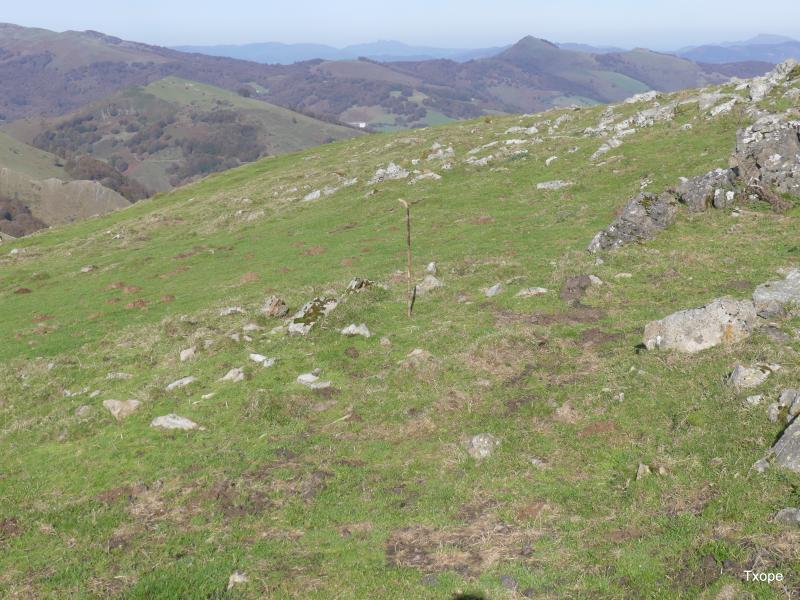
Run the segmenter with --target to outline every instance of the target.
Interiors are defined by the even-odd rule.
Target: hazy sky
[[[800,37],[800,0],[791,0],[653,0],[402,0],[391,2],[376,0],[226,0],[222,1],[186,0],[43,0],[1,1],[0,21],[57,30],[92,29],[129,39],[161,45],[239,43],[260,41],[315,42],[339,46],[381,39],[394,39],[416,44],[464,47],[476,47],[506,44],[529,34],[561,42],[569,41],[669,49],[702,42],[742,39],[764,32]]]

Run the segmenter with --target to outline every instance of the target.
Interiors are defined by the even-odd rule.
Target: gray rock
[[[267,299],[261,309],[261,312],[268,317],[275,317],[279,318],[285,316],[288,312],[288,307],[282,299],[273,295]]]
[[[500,440],[491,434],[485,433],[472,437],[467,443],[467,451],[470,456],[477,460],[482,460],[487,458],[492,454],[496,447],[500,445]]]
[[[759,406],[763,399],[763,395],[754,395],[752,396],[748,396],[746,399],[746,404],[750,406]]]
[[[226,375],[221,378],[220,381],[227,382],[240,382],[244,380],[245,376],[244,371],[240,368],[233,368],[227,372]]]
[[[196,347],[191,347],[181,351],[179,357],[181,362],[185,362],[189,360],[194,359],[196,355]]]
[[[783,525],[795,527],[800,527],[800,509],[796,508],[784,508],[776,513],[773,519],[774,522]]]
[[[116,400],[105,400],[102,404],[112,415],[117,421],[121,421],[132,414],[141,406],[141,402],[137,400],[128,400],[124,401]]]
[[[437,267],[437,263],[435,262],[429,262],[427,266],[426,267],[426,273],[433,275],[436,275],[438,270]]]
[[[75,415],[80,418],[85,418],[89,416],[92,412],[92,407],[88,405],[82,405],[75,410]],[[0,401],[0,407],[2,407],[2,401]]]
[[[685,204],[693,212],[702,212],[712,207],[717,208],[724,208],[734,201],[735,196],[731,197],[728,193],[734,193],[735,179],[735,172],[730,169],[717,169],[700,176],[689,179],[683,179],[676,190],[679,201]]]
[[[431,292],[436,289],[440,288],[444,286],[443,282],[433,275],[430,274],[425,276],[422,282],[418,284],[416,289],[417,295],[422,296],[427,294]]]
[[[222,316],[230,316],[236,314],[244,314],[244,308],[237,306],[233,306],[231,307],[227,307],[220,310],[219,315]]]
[[[187,376],[175,381],[171,383],[166,387],[166,391],[171,391],[175,389],[187,386],[197,381],[197,378],[193,376]]]
[[[254,353],[250,353],[249,356],[250,360],[260,364],[265,367],[270,367],[274,366],[276,362],[276,358],[270,358],[260,354]]]
[[[525,298],[541,295],[547,294],[548,290],[544,288],[540,287],[533,287],[531,288],[526,288],[519,291],[516,295],[516,297]]]
[[[786,429],[780,438],[770,450],[770,454],[773,458],[773,464],[779,467],[788,469],[800,474],[800,420],[794,420]]]
[[[331,381],[321,381],[317,373],[304,373],[297,377],[296,382],[311,389],[316,390],[330,388],[332,384]]]
[[[371,337],[371,333],[365,323],[363,323],[358,325],[352,324],[342,329],[341,334],[347,336],[351,337],[356,336],[361,336],[367,338]]]
[[[371,287],[376,283],[371,280],[357,277],[354,277],[348,284],[346,289],[346,293],[354,293],[362,291]]]
[[[670,225],[674,220],[677,210],[677,202],[672,194],[666,193],[657,196],[649,193],[641,193],[626,204],[621,215],[607,228],[596,235],[588,246],[588,251],[593,253],[603,250],[611,250],[630,243],[653,239],[657,233]]]
[[[392,162],[385,168],[379,168],[370,180],[369,183],[374,184],[389,180],[397,180],[406,178],[410,175],[408,171]]]
[[[785,312],[789,307],[800,307],[800,270],[796,269],[790,272],[784,280],[772,281],[763,284],[757,287],[753,294],[753,301],[760,315],[779,315]]]
[[[488,288],[484,291],[485,296],[490,298],[495,296],[499,294],[503,291],[503,287],[502,283],[497,283],[492,286]]]
[[[560,298],[566,302],[577,302],[585,295],[586,291],[596,284],[592,279],[590,275],[581,275],[570,277],[564,282],[560,292]]]
[[[537,183],[537,190],[542,190],[555,191],[563,189],[574,185],[574,183],[569,181],[557,180],[543,182]]]
[[[644,343],[647,349],[674,350],[690,353],[698,352],[723,343],[735,343],[750,336],[757,324],[757,316],[753,302],[741,301],[726,297],[717,299],[702,307],[680,311],[660,320],[647,324],[644,331]]]
[[[759,119],[752,125],[738,132],[736,148],[731,162],[745,180],[746,185],[770,188],[776,192],[800,196],[800,121],[790,121],[781,115],[768,115]]]
[[[756,365],[751,367],[747,367],[740,364],[734,368],[729,377],[729,383],[738,389],[742,389],[758,387],[765,382],[772,372],[772,369],[766,365]]]
[[[174,414],[168,414],[168,415],[157,417],[151,422],[150,426],[154,428],[186,430],[191,430],[198,429],[199,426],[194,422],[187,418]]]
[[[227,588],[228,591],[232,590],[235,586],[247,583],[249,582],[249,578],[244,574],[237,571],[230,575]]]
[[[338,306],[337,299],[326,297],[317,297],[307,303],[296,313],[290,319],[288,325],[288,332],[291,334],[298,334],[303,335],[307,334],[314,325]]]

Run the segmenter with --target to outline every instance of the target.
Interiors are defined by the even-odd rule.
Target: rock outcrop
[[[759,313],[766,316],[778,315],[783,313],[790,307],[800,308],[800,270],[796,269],[790,272],[784,280],[771,281],[758,286],[753,294],[753,301]]]
[[[644,344],[648,350],[658,349],[694,353],[725,343],[735,343],[750,336],[757,325],[757,316],[754,304],[749,301],[741,301],[726,297],[717,299],[702,307],[677,312],[663,319],[651,322],[644,329]]]
[[[691,212],[702,212],[710,208],[726,208],[733,205],[736,195],[735,189],[736,175],[732,169],[717,169],[703,175],[689,179],[683,178],[676,190],[679,199]]]
[[[596,235],[588,247],[588,251],[593,253],[603,250],[613,249],[629,243],[653,239],[657,233],[670,225],[674,220],[677,210],[677,203],[674,196],[668,192],[658,195],[647,193],[641,193],[626,204],[621,215],[607,228]]]

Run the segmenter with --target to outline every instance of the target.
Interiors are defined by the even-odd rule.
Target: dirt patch
[[[708,554],[700,558],[698,565],[685,565],[677,574],[675,581],[680,583],[682,588],[693,587],[706,588],[718,579],[722,574],[722,566],[713,555]]]
[[[54,319],[55,317],[51,315],[43,314],[37,314],[32,318],[31,322],[35,323],[39,323],[45,321]]]
[[[319,246],[313,246],[303,251],[300,255],[307,256],[317,256],[326,253],[326,248]]]
[[[123,286],[122,289],[123,293],[129,294],[133,294],[137,293],[141,291],[141,287],[133,285],[129,286]]]
[[[175,297],[174,295],[163,295],[165,296],[161,296],[160,301],[163,303],[169,303],[174,302],[176,298]]]
[[[12,517],[13,518],[0,519],[0,541],[19,535],[21,533],[22,529],[17,519]]]
[[[138,299],[125,305],[125,309],[143,309],[148,306],[148,302],[143,299]]]
[[[17,288],[14,292],[14,294],[20,295],[33,293],[32,292],[32,290],[28,288],[22,287],[21,288]]]
[[[348,347],[345,351],[345,355],[351,359],[355,359],[359,358],[360,354],[359,352],[356,348],[352,347]]]
[[[539,518],[544,512],[553,509],[546,501],[538,501],[536,502],[530,503],[523,506],[517,510],[517,519],[521,521],[532,520]]]
[[[615,421],[607,420],[590,424],[577,433],[579,437],[586,437],[598,435],[606,435],[618,432],[618,427]]]
[[[582,346],[596,346],[619,340],[622,336],[619,334],[613,334],[605,332],[597,328],[591,328],[581,332],[580,337],[580,342]]]
[[[584,324],[597,322],[607,315],[603,309],[579,305],[569,310],[556,313],[544,313],[540,312],[530,313],[520,313],[512,311],[500,310],[496,312],[496,324],[501,325],[517,325],[526,324],[544,326],[563,324]]]
[[[503,336],[495,338],[488,342],[472,349],[463,358],[463,362],[472,369],[486,372],[510,382],[508,385],[517,385],[529,377],[536,363],[537,350],[547,343],[543,340],[530,340]]]
[[[253,272],[249,272],[242,275],[239,281],[244,284],[258,281],[260,278],[260,274]]]
[[[744,291],[750,291],[754,289],[755,285],[751,281],[747,280],[731,280],[722,284],[722,288],[727,290]]]
[[[479,225],[490,224],[495,222],[495,218],[489,215],[483,214],[473,218],[470,222],[475,225]]]
[[[662,505],[668,515],[673,516],[683,516],[687,515],[698,516],[703,512],[708,504],[713,500],[716,495],[714,488],[707,483],[699,487],[689,490],[674,489],[662,499]]]
[[[133,498],[133,488],[129,486],[122,486],[107,490],[95,496],[96,500],[108,505],[111,505],[123,498],[127,501],[131,501]]]
[[[273,506],[266,493],[249,486],[230,480],[224,479],[213,485],[208,496],[217,504],[224,515],[229,518],[240,517],[247,515],[261,515]]]
[[[513,559],[520,559],[526,550],[539,535],[535,530],[514,526],[500,521],[488,505],[463,509],[460,514],[467,522],[463,524],[441,528],[422,526],[405,527],[392,533],[385,544],[385,552],[389,566],[414,568],[427,573],[454,571],[469,576],[476,576],[500,562]]]
[[[613,530],[607,533],[604,537],[606,541],[614,543],[620,543],[641,538],[645,535],[643,531],[635,527],[628,527],[621,529]]]

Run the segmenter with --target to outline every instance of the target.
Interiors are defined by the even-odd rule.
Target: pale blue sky
[[[416,44],[463,47],[477,47],[506,44],[529,34],[553,40],[670,49],[697,43],[747,38],[762,32],[800,37],[800,0],[791,0],[533,0],[289,0],[214,0],[70,0],[1,0],[0,21],[57,30],[93,29],[128,39],[164,45],[238,43],[262,41],[315,42],[339,46],[383,39],[394,39]]]

